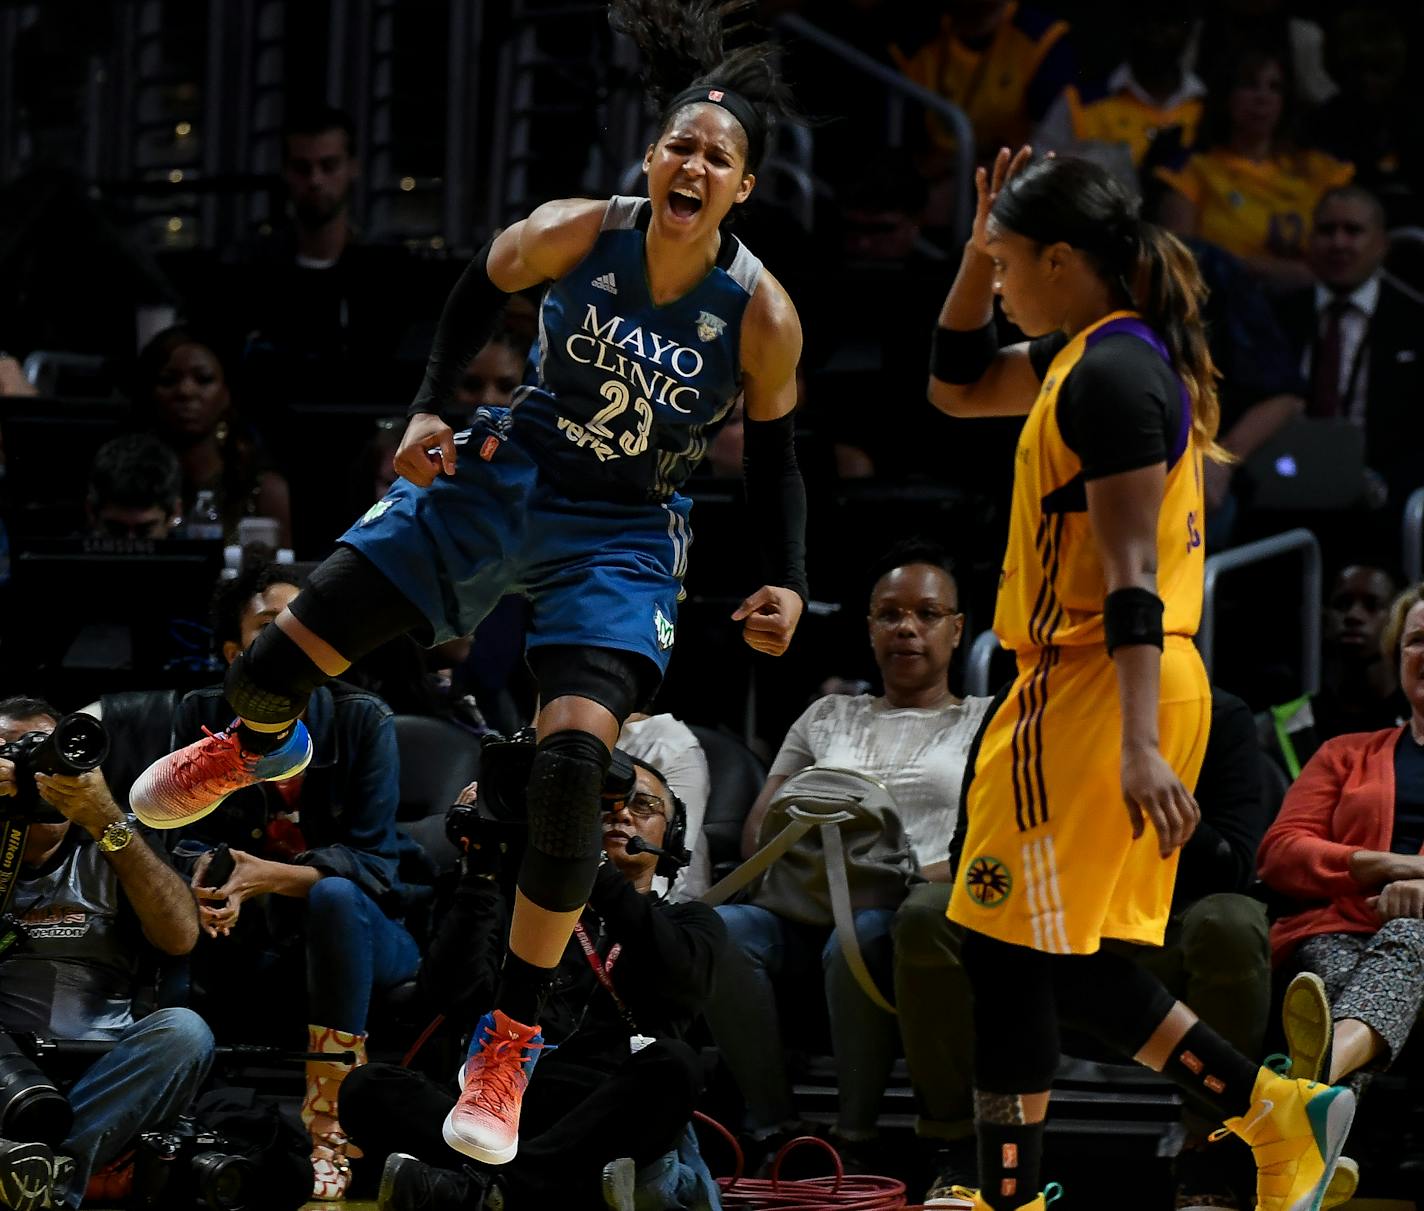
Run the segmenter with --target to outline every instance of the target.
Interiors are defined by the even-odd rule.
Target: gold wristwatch
[[[133,838],[134,834],[132,829],[126,820],[117,820],[108,824],[100,835],[97,841],[98,848],[105,853],[113,853],[122,850],[128,846]]]

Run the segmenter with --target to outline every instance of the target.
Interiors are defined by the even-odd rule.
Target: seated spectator
[[[421,270],[402,245],[383,245],[363,236],[353,216],[351,203],[362,171],[352,118],[344,112],[322,104],[290,110],[282,135],[282,175],[287,194],[286,214],[259,238],[236,252],[231,302],[224,300],[225,324],[247,335],[239,369],[249,398],[255,401],[252,419],[275,446],[280,441],[284,407],[290,401],[387,402],[410,394],[409,375],[419,376],[435,317],[424,300],[445,294],[417,276]]]
[[[1106,79],[1089,84],[1069,83],[1050,109],[1031,139],[1035,152],[1068,152],[1095,160],[1110,171],[1132,192],[1139,192],[1138,173],[1155,139],[1173,129],[1181,146],[1193,143],[1202,114],[1206,85],[1183,65],[1192,28],[1190,19],[1176,5],[1154,2],[1134,6],[1126,16],[1127,57]]]
[[[213,349],[184,328],[170,328],[156,335],[140,354],[135,374],[134,401],[136,417],[177,454],[182,468],[184,516],[190,518],[200,493],[207,492],[219,516],[227,542],[236,542],[238,520],[250,516],[270,517],[279,523],[279,547],[291,546],[289,488],[285,477],[265,464],[261,451],[234,408],[223,364]]]
[[[1423,220],[1424,150],[1416,117],[1413,82],[1409,72],[1409,39],[1396,15],[1386,3],[1341,5],[1329,14],[1330,31],[1325,44],[1327,65],[1340,90],[1311,116],[1311,130],[1322,149],[1355,167],[1355,181],[1380,196],[1390,216],[1390,226],[1417,225]]]
[[[1366,462],[1383,480],[1395,517],[1410,493],[1424,482],[1424,465],[1417,454],[1424,445],[1424,339],[1424,299],[1382,269],[1389,247],[1383,208],[1375,194],[1355,185],[1328,191],[1316,206],[1307,262],[1313,278],[1308,287],[1280,300],[1281,321],[1308,386],[1308,415],[1347,418],[1365,430]]]
[[[958,698],[948,689],[948,666],[963,633],[957,586],[942,552],[926,546],[906,546],[889,555],[869,597],[868,634],[886,691],[882,697],[832,695],[818,700],[792,725],[744,828],[744,856],[757,850],[761,823],[782,785],[796,772],[814,766],[855,770],[881,780],[894,798],[924,879],[948,884],[950,851],[969,746],[989,705],[989,698]],[[707,1022],[747,1102],[746,1127],[754,1142],[770,1144],[795,1125],[778,1017],[777,995],[806,984],[820,963],[838,1077],[840,1107],[835,1133],[855,1153],[875,1138],[879,1105],[896,1051],[895,1019],[874,1004],[854,980],[834,932],[796,924],[752,903],[719,906],[733,949],[707,1009]],[[866,908],[855,912],[857,937],[869,967],[887,991],[890,986],[889,936],[894,909]]]
[[[141,1132],[171,1129],[205,1079],[213,1057],[213,1036],[200,1017],[186,1008],[159,1008],[144,1016],[141,1003],[159,957],[187,955],[198,938],[197,914],[189,890],[167,863],[164,849],[115,802],[98,770],[78,776],[34,775],[39,800],[55,809],[63,819],[29,825],[9,911],[23,926],[23,940],[4,956],[4,978],[0,982],[0,1029],[59,1040],[102,1040],[115,1045],[76,1080],[67,1095],[75,1116],[69,1137],[55,1150],[74,1164],[53,1163],[48,1148],[30,1150],[25,1179],[48,1192],[52,1173],[57,1179],[49,1202],[5,1200],[4,1206],[79,1206],[91,1173],[129,1150]],[[52,706],[35,698],[11,697],[0,701],[0,740],[9,744],[28,732],[53,732],[61,716]],[[0,795],[11,803],[26,779],[9,759],[0,758]],[[8,1165],[1,1165],[0,1192],[15,1193]]]
[[[1264,906],[1245,893],[1253,875],[1256,849],[1267,824],[1261,790],[1261,757],[1250,710],[1243,701],[1219,689],[1213,689],[1211,730],[1195,794],[1202,817],[1181,856],[1171,916],[1162,949],[1132,947],[1128,951],[1163,981],[1167,989],[1246,1055],[1260,1054],[1270,1005],[1270,962]],[[907,1063],[921,1111],[916,1134],[934,1148],[933,1179],[925,1200],[946,1195],[953,1186],[971,1184],[976,1169],[973,1115],[971,989],[958,957],[962,932],[947,919],[950,882],[914,887],[897,915],[894,928],[896,998]],[[1232,1145],[1222,1142],[1207,1148],[1207,1136],[1218,1125],[1207,1107],[1188,1104],[1183,1116],[1189,1137],[1177,1164],[1178,1207],[1240,1207],[1231,1191]],[[961,815],[955,845],[961,844],[964,821]]]
[[[497,1204],[514,1211],[602,1205],[604,1167],[624,1156],[633,1158],[638,1205],[662,1208],[704,1205],[693,1193],[711,1182],[695,1153],[684,1141],[702,1079],[700,1059],[683,1040],[707,997],[725,931],[713,910],[700,903],[669,904],[651,892],[657,856],[627,851],[633,836],[653,846],[666,847],[680,805],[661,773],[640,762],[633,794],[604,811],[604,861],[576,932],[564,954],[541,1019],[544,1044],[525,1094],[518,1154],[498,1168],[472,1163],[447,1147],[440,1130],[458,1092],[401,1067],[374,1063],[351,1076],[343,1099],[342,1124],[368,1156],[386,1157],[383,1211],[458,1211]],[[468,848],[453,906],[441,924],[421,970],[420,981],[448,1019],[466,1022],[492,1002],[504,956],[506,919],[511,909],[513,868],[503,869],[498,845]],[[481,1017],[475,1034],[500,1028],[501,1012]]]
[[[1214,79],[1244,51],[1263,46],[1279,47],[1291,66],[1294,98],[1310,111],[1334,95],[1338,88],[1326,70],[1324,53],[1326,36],[1321,24],[1294,11],[1301,7],[1288,0],[1208,0],[1204,3],[1190,5],[1203,14],[1194,31],[1193,69],[1205,79]]]
[[[457,408],[466,422],[478,407],[508,407],[515,390],[522,381],[529,348],[515,333],[501,326],[467,365],[455,392]]]
[[[1291,962],[1320,981],[1293,981],[1283,1006],[1295,1075],[1338,1083],[1350,1076],[1358,1089],[1370,1073],[1388,1069],[1413,1031],[1424,997],[1424,732],[1424,585],[1413,586],[1394,600],[1382,640],[1385,657],[1395,667],[1410,705],[1410,718],[1404,726],[1340,736],[1324,744],[1304,767],[1260,846],[1260,876],[1273,890],[1300,903],[1300,910],[1280,918],[1270,929],[1275,964]],[[1325,1046],[1319,1023],[1327,1016],[1334,1021],[1333,1045]]]
[[[1322,194],[1349,181],[1353,169],[1323,152],[1298,147],[1293,138],[1290,67],[1285,53],[1266,49],[1241,52],[1222,81],[1209,92],[1196,145],[1155,173],[1170,189],[1160,198],[1158,221],[1178,235],[1199,237],[1241,258],[1252,271],[1275,290],[1310,284],[1310,274],[1304,260],[1308,222]]]
[[[696,736],[685,723],[669,714],[650,715],[635,711],[624,724],[617,743],[624,751],[658,769],[681,803],[685,813],[685,844],[690,856],[689,864],[677,872],[671,883],[661,878],[655,881],[655,889],[679,901],[695,900],[710,887],[711,864],[702,826],[710,793],[710,774],[706,755]]]
[[[938,9],[938,25],[914,39],[902,36],[889,50],[902,72],[914,82],[942,96],[964,110],[975,132],[978,159],[990,159],[1000,146],[1020,147],[1076,71],[1068,24],[1032,6],[1012,0],[939,0],[939,4],[925,7],[929,15]],[[953,148],[953,135],[937,117],[928,124],[932,143],[941,150]]]
[[[1381,644],[1396,590],[1395,580],[1387,570],[1367,564],[1352,564],[1341,569],[1330,588],[1322,615],[1322,674],[1320,691],[1269,709],[1267,747],[1293,780],[1323,743],[1348,733],[1393,728],[1409,717],[1409,703],[1399,684],[1397,662],[1388,656]]]
[[[336,682],[315,692],[304,718],[314,751],[306,771],[285,782],[262,784],[239,791],[203,820],[178,831],[178,852],[194,863],[191,877],[206,937],[194,955],[194,981],[205,991],[208,1014],[220,1034],[250,1042],[254,1031],[286,1025],[303,1004],[291,991],[292,969],[305,961],[308,1052],[355,1052],[364,1064],[367,1016],[373,992],[413,978],[420,962],[416,943],[400,921],[409,903],[398,869],[402,842],[394,824],[399,795],[399,759],[390,710],[375,696]],[[214,633],[226,662],[231,663],[300,591],[283,577],[283,568],[254,565],[219,588],[214,607]],[[338,1095],[347,1065],[309,1061],[302,1117],[312,1137],[315,1199],[341,1199],[350,1180],[347,1141],[338,1124]],[[178,706],[173,733],[180,742],[207,729],[216,733],[230,725],[232,714],[219,685],[189,693]],[[229,846],[234,869],[218,886],[208,886],[207,867],[220,843]]]
[[[148,434],[129,434],[114,439],[99,447],[91,467],[85,510],[92,535],[103,538],[156,540],[170,537],[182,520],[182,481],[180,463],[170,447]]]

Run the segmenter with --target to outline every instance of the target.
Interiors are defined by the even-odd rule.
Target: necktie
[[[1342,319],[1352,308],[1352,304],[1347,298],[1335,298],[1326,306],[1324,326],[1317,343],[1314,365],[1312,406],[1310,412],[1311,416],[1328,418],[1341,415],[1344,409],[1340,388],[1340,378],[1342,366]]]

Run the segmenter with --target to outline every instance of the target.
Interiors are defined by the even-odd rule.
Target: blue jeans
[[[326,875],[311,887],[307,902],[307,966],[309,1022],[354,1033],[364,1033],[373,988],[388,988],[414,977],[421,959],[415,942],[403,925],[386,917],[372,899],[348,879]]]
[[[839,1087],[838,1133],[850,1140],[873,1137],[880,1104],[894,1059],[898,1040],[896,1020],[869,1000],[856,982],[843,957],[836,931],[800,925],[752,904],[718,906],[730,940],[705,1012],[715,1040],[747,1103],[747,1128],[754,1132],[769,1132],[793,1119],[792,1100],[779,1026],[775,986],[804,987],[815,971],[818,949]],[[891,926],[896,913],[890,909],[861,909],[854,914],[857,938],[869,969],[882,991],[892,989]]]
[[[118,1158],[141,1133],[170,1126],[188,1107],[211,1067],[214,1044],[210,1029],[196,1013],[183,1007],[158,1010],[123,1031],[113,1049],[85,1072],[69,1091],[68,1099],[75,1115],[72,1133],[59,1151],[74,1158],[74,1176],[64,1197],[64,1207],[78,1208],[92,1171]]]

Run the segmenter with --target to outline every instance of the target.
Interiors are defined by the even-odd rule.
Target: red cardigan
[[[1375,891],[1363,888],[1349,875],[1348,858],[1359,850],[1390,851],[1395,813],[1394,753],[1403,728],[1397,727],[1375,732],[1348,734],[1327,741],[1308,762],[1287,793],[1277,818],[1265,834],[1258,852],[1258,873],[1270,888],[1300,901],[1327,901],[1277,921],[1269,931],[1274,963],[1285,960],[1302,940],[1323,933],[1374,933],[1382,924],[1365,899]]]

